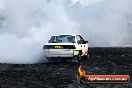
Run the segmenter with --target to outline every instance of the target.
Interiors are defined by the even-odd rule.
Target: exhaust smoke
[[[132,2],[131,0],[97,0],[42,0],[8,0],[0,0],[0,63],[36,63],[40,61],[43,56],[43,52],[42,48],[44,43],[47,42],[51,35],[56,34],[63,34],[68,33],[72,34],[74,33],[81,34],[87,40],[89,40],[90,44],[90,46],[114,46],[126,44],[130,43],[130,38],[131,36],[128,25],[128,20],[130,21],[131,16]]]

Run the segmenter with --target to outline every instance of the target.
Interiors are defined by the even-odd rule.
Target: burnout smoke
[[[128,19],[131,15],[132,4],[131,0],[97,0],[0,0],[0,63],[36,63],[40,61],[43,55],[43,51],[42,48],[44,43],[49,39],[51,35],[55,34],[76,33],[83,35],[84,38],[90,42],[90,46],[114,46],[126,44],[128,43],[130,35],[128,35]]]

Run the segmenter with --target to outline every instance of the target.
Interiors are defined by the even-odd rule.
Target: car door
[[[80,35],[78,35],[76,36],[79,49],[79,50],[83,50],[81,51],[88,49],[88,46],[84,40]]]

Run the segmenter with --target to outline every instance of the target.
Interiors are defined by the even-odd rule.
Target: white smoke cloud
[[[0,8],[4,8],[4,0],[0,0]]]
[[[80,6],[80,3],[73,6],[73,7],[77,7],[75,8],[74,8],[70,11],[74,14],[73,16],[74,20],[79,21],[80,21],[81,25],[80,29],[83,31],[79,31],[90,41],[90,46],[117,46],[127,44],[131,40],[127,37],[131,37],[129,36],[128,35],[128,22],[127,15],[131,15],[132,3],[130,0],[122,0],[124,1],[116,0],[102,0],[102,1],[84,8],[78,9],[80,8],[76,9],[78,7]],[[132,33],[132,32],[129,31],[129,33]]]
[[[80,4],[82,7],[86,7],[93,4],[103,1],[101,0],[71,0],[73,4],[80,3]]]
[[[10,1],[11,0],[6,0],[5,3],[5,9],[7,13],[7,20],[5,20],[6,25],[4,27],[1,31],[0,34],[0,43],[1,41],[0,48],[0,58],[1,58],[0,62],[3,63],[35,63],[39,61],[43,55],[43,49],[42,51],[43,45],[44,43],[48,41],[48,40],[52,34],[67,33],[74,33],[78,32],[71,29],[77,29],[79,25],[77,21],[76,23],[73,19],[72,21],[67,14],[68,14],[65,9],[63,2],[53,1],[49,1],[49,2],[42,0],[19,0],[21,1],[16,0]],[[77,23],[78,25],[78,26],[76,25]]]
[[[39,62],[39,61],[43,55],[43,45],[53,34],[76,33],[83,35],[90,43],[90,46],[110,46],[119,45],[127,43],[127,41],[126,37],[128,33],[127,28],[128,22],[126,18],[126,15],[131,15],[131,1],[129,0],[119,1],[121,0],[65,0],[12,0],[4,0],[4,5],[2,4],[4,8],[4,14],[6,14],[2,19],[4,18],[4,21],[0,21],[1,25],[0,26],[0,63],[34,63]]]
[[[36,42],[30,38],[23,38],[21,39],[14,35],[8,34],[4,34],[0,35],[0,43],[1,41],[0,46],[1,46],[0,49],[1,49],[0,54],[0,62],[3,63],[35,63],[39,61],[39,60],[37,59],[39,55],[40,58],[42,52],[40,52],[40,49],[43,47],[37,45],[41,45],[37,43],[39,42]]]

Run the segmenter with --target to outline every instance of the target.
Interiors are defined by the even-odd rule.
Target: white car
[[[73,58],[72,61],[76,61],[77,62],[81,60],[83,56],[84,57],[88,57],[89,56],[88,49],[88,41],[84,41],[84,40],[80,35],[74,34],[66,34],[64,35],[55,35],[51,37],[49,41],[45,44],[43,48],[45,57],[50,58]]]

